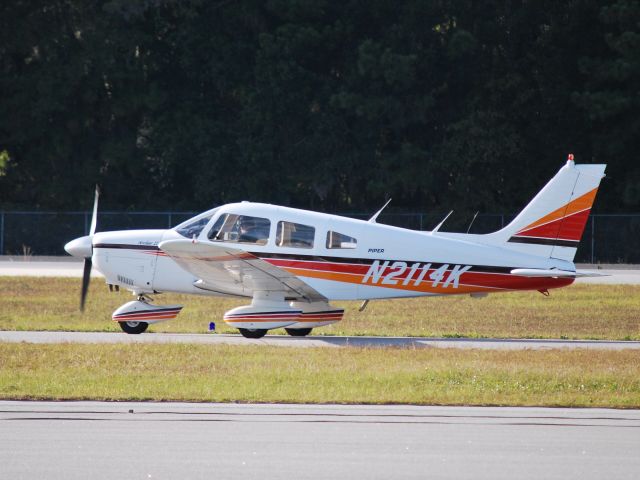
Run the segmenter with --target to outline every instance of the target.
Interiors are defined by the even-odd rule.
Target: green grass
[[[341,349],[209,346],[203,345],[41,345],[0,343],[0,399],[58,399],[266,402],[480,405],[517,405],[640,408],[640,351],[473,351],[450,349],[383,349],[345,348]]]
[[[473,299],[467,296],[442,297],[399,300],[372,301],[364,312],[357,312],[359,302],[333,302],[347,309],[342,323],[314,330],[316,334],[343,335],[545,338],[640,340],[640,286],[626,285],[607,286],[601,285],[576,285],[552,291],[550,298],[534,292],[495,294],[483,299]],[[80,280],[76,279],[19,277],[0,277],[0,330],[46,330],[119,331],[119,327],[110,319],[112,311],[133,298],[128,292],[110,293],[102,281],[94,279],[90,288],[85,315],[78,312]],[[211,321],[216,323],[219,332],[228,333],[237,332],[221,322],[224,311],[239,305],[246,304],[248,300],[231,300],[212,297],[164,294],[156,296],[156,304],[182,304],[186,306],[177,319],[152,326],[149,330],[159,332],[206,332]]]

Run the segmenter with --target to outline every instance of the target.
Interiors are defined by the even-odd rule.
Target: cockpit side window
[[[247,243],[261,245],[265,245],[268,241],[270,229],[270,220],[265,218],[233,214],[224,214],[218,218],[211,229],[208,233],[208,238],[213,241],[221,241],[235,243]]]
[[[328,231],[326,241],[326,249],[355,249],[357,246],[357,239],[341,233],[332,231]]]
[[[315,232],[315,227],[291,222],[281,221],[277,223],[276,245],[282,247],[309,248],[313,248]]]
[[[226,234],[226,239],[229,240],[230,236],[230,231],[232,226],[237,219],[238,215],[222,214],[216,221],[207,235],[209,240],[216,241],[225,241],[225,232]]]
[[[198,237],[213,216],[213,214],[198,219],[186,224],[181,227],[176,229],[177,233],[185,237],[189,238]]]

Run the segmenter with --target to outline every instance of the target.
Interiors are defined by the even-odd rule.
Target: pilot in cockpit
[[[267,243],[269,233],[268,228],[268,224],[264,224],[251,217],[240,217],[238,220],[238,242],[253,243],[263,245]]]

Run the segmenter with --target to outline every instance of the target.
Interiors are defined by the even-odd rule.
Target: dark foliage
[[[367,211],[377,209],[387,197],[393,197],[393,208],[429,211],[453,208],[463,213],[517,211],[573,151],[578,162],[609,162],[610,178],[598,203],[598,212],[636,211],[640,197],[640,167],[635,158],[640,146],[640,2],[631,0],[524,0],[511,2],[462,0],[339,0],[113,0],[104,2],[72,0],[13,0],[0,6],[0,208],[88,209],[95,183],[102,185],[105,208],[197,210],[244,198],[328,211]]]

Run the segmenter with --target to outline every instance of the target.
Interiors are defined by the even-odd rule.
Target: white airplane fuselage
[[[530,278],[511,276],[510,270],[517,268],[576,270],[572,262],[550,258],[544,258],[481,243],[482,235],[458,235],[415,231],[343,217],[271,205],[244,202],[219,207],[207,226],[212,225],[219,216],[229,213],[269,219],[271,225],[267,243],[263,245],[234,243],[234,247],[238,247],[274,265],[289,270],[330,300],[359,300],[473,293],[488,293],[511,290],[542,290],[569,285],[574,280],[569,278]],[[93,263],[110,284],[118,285],[139,294],[161,292],[176,292],[190,294],[252,296],[241,284],[234,288],[226,284],[217,290],[205,290],[197,286],[198,278],[182,268],[158,247],[162,241],[184,239],[175,229],[164,230],[139,230],[96,233],[93,242]],[[313,248],[280,247],[275,244],[275,231],[278,221],[286,221],[315,227]],[[325,240],[328,231],[336,231],[358,240],[354,249],[328,249]],[[195,240],[208,243],[206,226]]]

